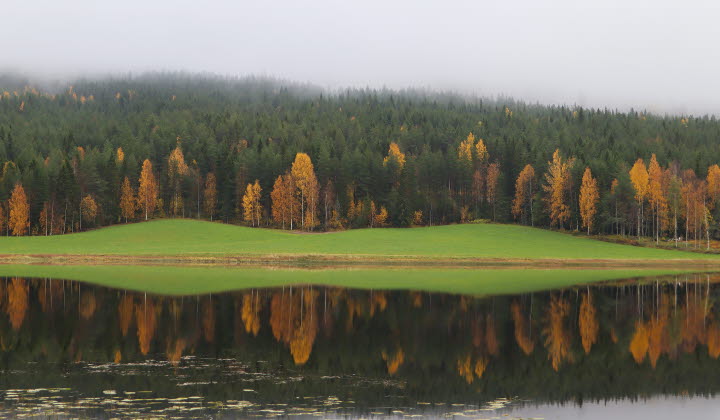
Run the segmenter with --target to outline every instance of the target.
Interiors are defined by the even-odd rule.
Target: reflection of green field
[[[490,269],[486,270],[433,268],[429,269],[325,269],[321,270],[202,267],[134,266],[96,266],[0,265],[0,276],[46,277],[81,281],[116,288],[150,292],[156,294],[191,295],[254,288],[274,287],[286,285],[305,284],[326,285],[365,289],[399,289],[483,295],[488,294],[510,294],[550,289],[591,282],[678,273],[678,270],[638,270],[630,269],[614,270],[550,269]]]
[[[446,258],[553,259],[614,259],[633,260],[713,259],[720,261],[718,256],[615,244],[539,229],[515,225],[478,224],[405,229],[360,229],[334,233],[305,235],[270,229],[258,229],[192,220],[170,219],[116,226],[83,233],[45,237],[0,237],[0,254],[65,254],[76,255],[99,254],[130,255],[181,255],[185,256],[250,254],[257,255],[343,255],[384,257],[393,256],[408,256]]]

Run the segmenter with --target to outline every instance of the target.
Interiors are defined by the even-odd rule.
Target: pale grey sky
[[[658,112],[720,114],[720,23],[720,2],[711,1],[552,0],[478,1],[366,0],[353,2],[338,0],[299,1],[165,0],[0,0],[0,69],[10,69],[26,74],[58,77],[68,75],[176,70],[236,75],[269,75],[333,88],[349,86],[426,87],[488,96],[505,94],[531,102],[577,104],[596,107],[645,108]]]

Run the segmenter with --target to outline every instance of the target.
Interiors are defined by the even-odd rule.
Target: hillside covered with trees
[[[153,74],[132,78],[81,80],[69,84],[48,86],[0,76],[0,229],[8,235],[52,235],[130,221],[162,217],[202,218],[287,229],[332,230],[365,227],[428,225],[471,222],[480,219],[600,233],[648,236],[656,239],[680,237],[702,242],[717,235],[720,209],[720,123],[715,117],[660,116],[642,112],[526,104],[508,99],[487,100],[420,91],[354,90],[327,93],[316,87],[257,78],[235,79],[177,74]]]

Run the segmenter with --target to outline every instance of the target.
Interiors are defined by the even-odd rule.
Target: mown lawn
[[[679,270],[642,270],[628,269],[616,270],[558,269],[490,269],[486,270],[425,268],[421,269],[367,269],[326,269],[318,270],[296,269],[275,269],[208,267],[136,266],[87,265],[83,266],[57,265],[0,265],[0,277],[28,277],[65,279],[85,282],[114,288],[132,290],[164,295],[193,295],[237,290],[297,285],[322,285],[366,289],[389,290],[412,290],[480,295],[515,294],[565,287],[585,283],[641,277],[675,274]]]
[[[480,224],[474,225],[458,225],[403,229],[364,229],[322,234],[304,234],[268,229],[258,229],[201,221],[178,219],[167,219],[148,222],[115,226],[82,233],[44,237],[0,237],[0,254],[78,254],[153,255],[305,254],[395,256],[545,259],[719,259],[712,255],[638,247],[609,243],[546,230],[513,225]]]

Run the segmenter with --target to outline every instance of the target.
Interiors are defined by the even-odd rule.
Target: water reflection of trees
[[[15,360],[97,361],[118,363],[161,357],[178,366],[184,355],[236,357],[248,361],[269,359],[315,372],[354,372],[407,379],[409,388],[440,376],[468,389],[517,393],[518,386],[536,393],[570,392],[584,386],[592,396],[599,393],[577,379],[599,382],[597,389],[617,387],[618,393],[651,386],[637,381],[656,379],[672,373],[676,380],[684,375],[696,383],[698,392],[714,392],[720,381],[704,373],[720,365],[720,309],[716,303],[720,295],[715,279],[705,275],[679,278],[669,282],[592,287],[526,295],[487,298],[411,292],[368,291],[313,287],[287,287],[206,296],[164,297],[101,288],[60,280],[11,278],[0,280],[0,309],[7,315],[0,318],[0,340],[5,368]]]

